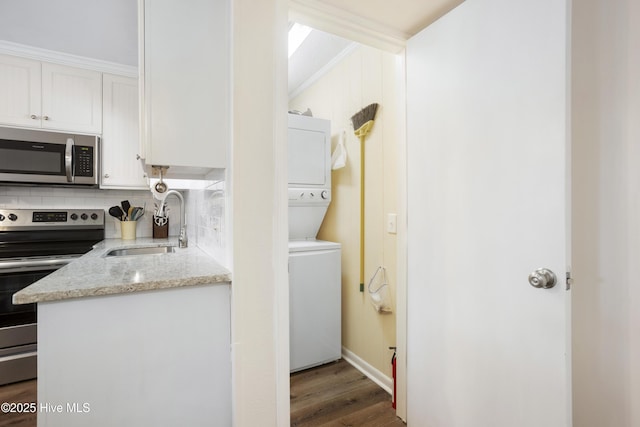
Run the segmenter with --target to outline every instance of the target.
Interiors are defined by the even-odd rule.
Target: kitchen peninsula
[[[196,247],[179,249],[174,241],[143,239],[128,242],[118,239],[108,239],[97,244],[93,251],[15,294],[13,298],[15,304],[38,303],[38,426],[120,426],[231,425],[230,272]]]

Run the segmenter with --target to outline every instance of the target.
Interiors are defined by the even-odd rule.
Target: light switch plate
[[[388,215],[387,213],[387,232],[391,234],[396,234],[397,232],[397,214],[393,213],[389,213]]]

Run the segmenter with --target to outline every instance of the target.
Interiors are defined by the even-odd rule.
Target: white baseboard
[[[352,352],[344,347],[342,347],[342,357],[349,363],[357,369],[391,395],[393,387],[393,379],[387,376]]]

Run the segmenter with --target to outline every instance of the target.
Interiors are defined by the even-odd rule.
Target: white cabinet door
[[[30,127],[40,127],[41,105],[40,95],[41,91],[41,63],[37,61],[5,55],[0,55],[0,124]]]
[[[103,114],[102,159],[101,188],[131,188],[148,189],[147,180],[140,162],[137,158],[139,145],[138,106],[138,88],[137,79],[107,74],[103,74]]]
[[[102,129],[102,76],[100,72],[47,63],[42,63],[42,127],[47,129],[72,131],[99,134]]]
[[[228,0],[214,2],[201,0],[190,1],[187,8],[182,2],[140,0],[141,12],[143,17],[142,73],[144,104],[143,118],[146,165],[170,165],[169,177],[177,168],[225,168],[230,131],[230,6]]]

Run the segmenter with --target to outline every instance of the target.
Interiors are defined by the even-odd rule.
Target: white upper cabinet
[[[138,86],[137,79],[108,74],[103,74],[103,109],[102,162],[101,188],[148,189],[148,183],[141,163],[138,158],[139,139],[138,112]]]
[[[48,63],[42,63],[42,127],[50,129],[67,130],[90,133],[100,133],[102,126],[102,74],[97,71],[88,70]]]
[[[0,125],[18,126],[98,134],[102,131],[102,76],[100,72],[65,66],[5,55],[0,55]]]
[[[30,127],[40,127],[41,107],[41,63],[37,61],[5,55],[0,55],[0,124]]]
[[[142,109],[142,136],[146,166],[161,165],[169,166],[168,175],[206,173],[213,168],[226,168],[230,131],[230,0],[211,1],[203,0],[191,0],[184,2],[161,0],[139,0],[140,12],[140,57]]]

